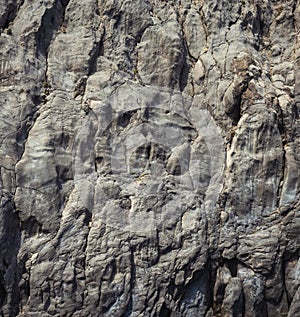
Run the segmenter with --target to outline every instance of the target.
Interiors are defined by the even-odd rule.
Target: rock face
[[[300,4],[298,0],[272,0],[242,1],[198,0],[191,1],[123,0],[62,0],[22,1],[0,0],[0,166],[1,213],[0,218],[0,316],[10,316],[197,317],[256,317],[299,316],[300,306],[300,71]]]

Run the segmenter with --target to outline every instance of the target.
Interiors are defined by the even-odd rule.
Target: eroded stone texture
[[[260,0],[252,2],[238,1],[177,1],[55,0],[25,1],[0,1],[0,167],[1,214],[0,219],[0,309],[2,316],[129,316],[187,317],[236,316],[296,316],[299,312],[300,285],[299,270],[300,231],[299,174],[300,151],[299,2],[295,0],[282,1]]]

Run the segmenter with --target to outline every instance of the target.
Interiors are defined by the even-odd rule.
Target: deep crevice
[[[24,0],[21,0],[19,4],[18,5],[17,0],[15,4],[14,2],[8,4],[8,6],[6,14],[4,15],[7,15],[1,18],[5,21],[1,21],[0,19],[1,26],[0,24],[0,32],[1,34],[1,30],[9,29],[10,24],[12,24],[17,16],[18,12],[20,8],[24,3]]]
[[[0,254],[1,265],[0,276],[0,300],[1,302],[0,307],[6,306],[7,315],[13,317],[18,315],[19,309],[19,294],[17,262],[17,256],[20,245],[20,241],[19,220],[15,211],[15,207],[13,199],[13,196],[9,196],[5,202],[3,202],[3,196],[1,205],[2,213],[2,225],[4,229],[1,233],[1,238],[0,243],[1,247]],[[9,284],[6,288],[7,276],[9,275]]]
[[[47,56],[48,54],[48,49],[53,37],[54,33],[58,31],[62,25],[64,21],[65,13],[66,8],[69,2],[69,0],[66,1],[56,0],[52,8],[46,10],[42,18],[40,26],[36,34],[37,53],[41,53],[42,55]]]
[[[172,312],[171,310],[167,308],[166,304],[164,303],[162,306],[162,307],[159,313],[159,317],[170,317]]]
[[[100,39],[99,42],[98,41],[90,54],[90,59],[88,65],[89,65],[88,74],[86,75],[90,76],[97,72],[97,62],[99,57],[104,55],[104,45],[105,33],[105,29],[104,29]]]
[[[122,316],[123,317],[130,317],[133,311],[133,299],[131,295],[130,298],[126,307],[125,312]]]
[[[33,96],[32,98],[33,108],[31,114],[28,115],[25,119],[25,120],[20,122],[18,129],[16,133],[16,144],[15,142],[17,156],[18,160],[20,160],[24,152],[25,148],[25,144],[27,140],[29,133],[37,119],[39,115],[37,111],[38,108],[40,104],[40,100],[38,96]]]
[[[0,273],[0,308],[3,307],[3,306],[5,302],[7,297],[7,293],[5,285],[4,276],[5,273],[1,270]]]
[[[184,53],[182,58],[184,59],[181,70],[179,78],[179,88],[181,92],[183,92],[188,83],[191,66],[188,62],[187,58],[188,54],[187,54],[188,52],[184,44],[183,49],[184,47]]]
[[[130,298],[127,305],[126,309],[122,317],[130,317],[133,311],[133,298],[132,293],[134,289],[135,285],[136,271],[135,267],[134,258],[135,247],[131,246],[130,247],[130,263],[131,267],[130,286],[130,294],[131,292]]]

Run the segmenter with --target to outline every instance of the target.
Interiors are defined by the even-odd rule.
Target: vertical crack
[[[130,298],[129,300],[125,311],[123,317],[130,317],[133,311],[133,296],[132,294],[135,286],[136,272],[134,260],[134,252],[135,248],[130,244],[130,268],[131,272],[130,277]]]
[[[65,11],[68,4],[69,0],[66,1],[56,0],[52,8],[46,10],[42,18],[40,26],[36,34],[36,38],[37,52],[47,57],[48,53],[48,49],[51,42],[55,33],[60,29],[63,24],[65,16]]]
[[[106,34],[105,27],[103,27],[102,32],[100,36],[100,40],[97,42],[96,43],[93,49],[90,54],[90,59],[88,63],[89,67],[87,76],[90,76],[97,72],[97,62],[99,57],[102,56],[103,56],[103,49],[105,34]]]
[[[278,186],[276,194],[277,199],[276,203],[276,207],[278,208],[280,207],[280,203],[282,192],[284,182],[286,178],[287,170],[286,154],[286,150],[285,148],[288,137],[287,138],[286,128],[284,122],[284,118],[283,120],[284,115],[282,110],[279,105],[279,111],[278,120],[278,129],[281,136],[282,146],[282,164],[281,175]]]
[[[0,17],[0,35],[1,33],[1,29],[4,30],[6,29],[9,30],[9,27],[14,21],[17,16],[18,12],[19,11],[21,6],[24,4],[24,0],[19,1],[11,1],[7,6],[7,10],[4,15],[5,16]]]

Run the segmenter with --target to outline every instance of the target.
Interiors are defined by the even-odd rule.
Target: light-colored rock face
[[[2,316],[127,316],[188,317],[235,316],[246,317],[285,316],[294,317],[299,314],[300,282],[299,270],[300,194],[300,96],[299,47],[300,5],[298,1],[174,1],[138,0],[132,1],[94,0],[0,1],[0,177],[1,208],[0,229],[0,304]]]

